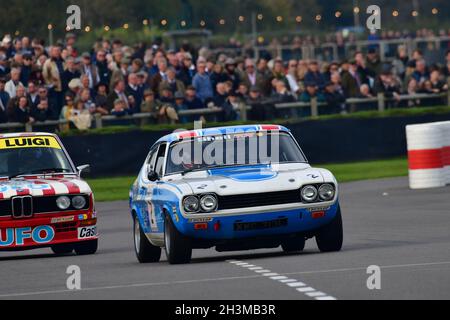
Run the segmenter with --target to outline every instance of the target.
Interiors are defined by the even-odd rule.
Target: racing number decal
[[[5,149],[26,148],[48,148],[61,149],[61,147],[55,138],[50,136],[41,137],[26,137],[8,138],[0,139],[0,149]]]
[[[153,232],[157,232],[158,230],[157,222],[156,219],[156,215],[154,207],[150,200],[147,203],[148,213],[151,229]]]

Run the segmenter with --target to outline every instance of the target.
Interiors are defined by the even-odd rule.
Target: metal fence
[[[408,38],[381,40],[362,40],[351,42],[347,42],[340,46],[334,42],[325,42],[318,45],[310,44],[299,46],[277,44],[277,45],[260,46],[258,45],[254,46],[250,49],[246,48],[217,48],[210,50],[216,54],[223,53],[236,56],[250,56],[256,59],[260,57],[263,53],[269,53],[275,57],[280,57],[284,60],[295,59],[315,59],[323,61],[339,61],[350,57],[357,51],[367,52],[369,48],[376,48],[379,52],[381,61],[385,62],[390,61],[395,57],[399,46],[404,46],[411,57],[414,50],[421,48],[430,63],[443,62],[443,60],[446,50],[450,49],[450,36],[440,36],[438,37],[414,38]]]
[[[426,94],[400,95],[398,99],[390,98],[386,98],[384,94],[379,94],[375,97],[371,98],[350,98],[345,101],[346,105],[358,106],[368,104],[377,106],[373,109],[383,113],[387,108],[388,103],[396,101],[407,101],[437,99],[447,100],[447,104],[450,108],[450,96],[449,91],[445,93],[435,94]],[[146,125],[156,116],[152,113],[140,113],[132,115],[120,117],[112,116],[102,116],[97,114],[92,117],[93,127],[97,128],[101,128],[116,124],[119,122],[128,121],[137,125]],[[296,110],[301,109],[309,109],[311,117],[315,118],[319,116],[321,108],[326,108],[329,104],[320,101],[316,98],[312,98],[310,102],[276,103],[271,102],[275,109],[279,111],[291,110],[290,118],[298,118],[299,116]],[[67,125],[71,121],[63,120],[53,120],[49,121],[32,123],[8,123],[0,124],[0,130],[13,131],[24,131],[28,132],[39,131],[39,128],[43,128],[56,130],[61,125]],[[223,111],[221,108],[213,107],[211,108],[179,111],[179,117],[197,116],[212,117],[220,115]],[[248,117],[248,113],[252,108],[251,106],[243,105],[238,111],[241,121],[247,121]]]

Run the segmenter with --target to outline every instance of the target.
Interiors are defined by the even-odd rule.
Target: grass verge
[[[357,162],[355,163],[335,164],[320,165],[316,166],[328,169],[334,173],[339,182],[347,182],[365,180],[384,178],[406,176],[408,172],[407,160],[403,158],[397,159]],[[114,178],[88,179],[88,182],[93,190],[97,201],[109,201],[128,200],[129,190],[136,177],[116,177]]]

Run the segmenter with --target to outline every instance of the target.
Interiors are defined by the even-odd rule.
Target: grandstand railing
[[[379,94],[375,97],[371,98],[350,98],[346,100],[345,105],[358,105],[370,103],[377,105],[377,110],[381,112],[385,111],[388,102],[397,101],[409,101],[429,99],[443,99],[447,98],[447,104],[450,108],[450,96],[449,91],[444,93],[434,94],[425,94],[399,95],[397,99],[393,98],[388,98],[383,94]],[[120,121],[135,121],[137,125],[149,124],[147,120],[154,119],[155,114],[151,113],[141,113],[120,117],[109,115],[108,116],[94,115],[92,120],[96,128],[102,128],[109,124]],[[46,128],[55,127],[61,125],[66,125],[71,122],[67,120],[50,120],[45,122],[25,123],[6,123],[0,124],[0,130],[22,129],[29,133],[44,127]],[[269,102],[278,110],[290,110],[309,108],[312,117],[319,117],[319,108],[328,106],[327,102],[318,101],[317,98],[312,98],[310,102],[277,103]],[[212,108],[189,110],[183,110],[178,113],[179,117],[188,116],[203,116],[218,115],[223,112],[221,108],[213,107]],[[247,114],[253,107],[243,105],[239,111],[241,120],[247,120]],[[297,113],[293,112],[293,117],[298,117]]]

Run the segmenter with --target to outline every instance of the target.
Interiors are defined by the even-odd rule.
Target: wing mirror
[[[158,174],[154,171],[150,171],[148,174],[148,180],[152,182],[155,182],[160,180],[160,178]]]
[[[80,174],[80,177],[82,173],[90,173],[91,169],[90,165],[87,164],[87,165],[78,166],[77,168],[79,176]]]

